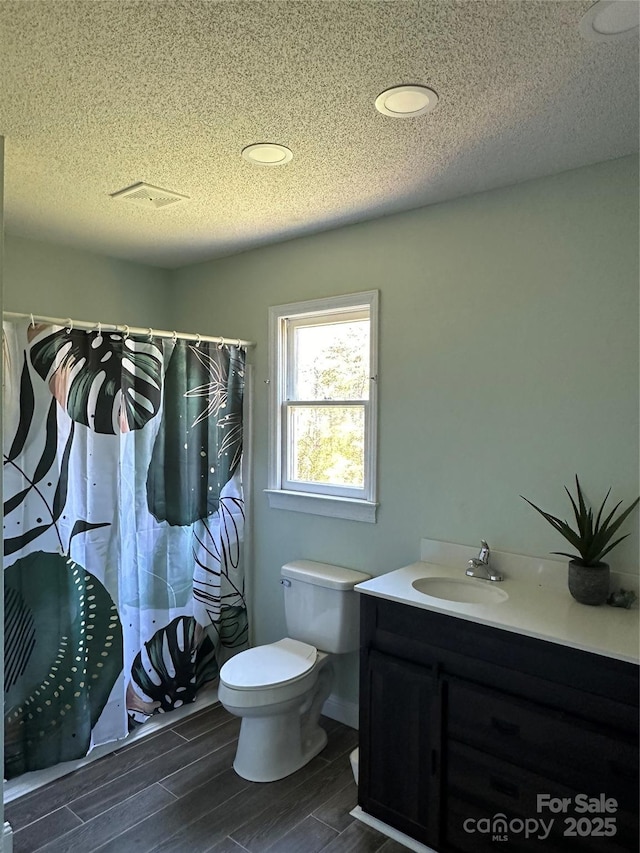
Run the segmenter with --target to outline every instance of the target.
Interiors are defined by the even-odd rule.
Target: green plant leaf
[[[52,516],[54,523],[58,521],[63,511],[67,498],[69,462],[75,429],[75,425],[72,421],[70,428],[69,435],[67,439],[60,463],[60,475],[53,499]]]
[[[46,475],[55,461],[57,453],[58,432],[57,419],[57,405],[55,399],[52,399],[50,404],[46,422],[46,428],[45,445],[43,452],[34,472],[33,479],[33,483],[39,483]]]
[[[34,552],[5,569],[5,665],[8,675],[5,686],[5,777],[10,778],[60,762],[83,757],[90,748],[91,730],[100,717],[123,665],[122,629],[115,604],[103,584],[83,567],[59,554]]]
[[[41,332],[32,344],[30,355],[33,366],[42,379],[48,382],[52,393],[60,405],[75,422],[83,424],[96,433],[113,434],[140,429],[156,415],[161,406],[162,352],[155,342],[142,337],[126,336],[118,332],[100,332],[51,327]]]
[[[606,548],[606,551],[601,551],[604,547],[613,536],[622,524],[634,509],[640,500],[638,497],[619,517],[608,526],[609,521],[612,517],[613,513],[610,514],[601,531],[598,540],[598,547],[599,555],[597,559],[601,559],[602,555],[609,552],[614,546],[612,545]],[[619,502],[614,509],[614,513],[618,508],[622,502]],[[626,534],[622,539],[626,538],[630,534]]]
[[[600,554],[615,532],[616,528],[610,525],[611,520],[620,506],[622,502],[618,502],[597,531],[590,549],[595,558]]]
[[[596,520],[595,527],[596,533],[600,528],[601,517],[606,503],[611,491],[610,487],[602,503],[600,508]]]
[[[242,449],[242,415],[245,353],[234,347],[219,347],[214,344],[199,347],[179,338],[175,346],[165,374],[163,411],[147,474],[146,490],[149,511],[160,523],[165,521],[174,526],[187,526],[218,511],[221,491],[239,465]]]
[[[574,554],[567,552],[552,551],[551,554],[564,556],[568,557],[572,560],[582,563],[583,561]]]
[[[49,471],[55,460],[57,449],[57,405],[55,399],[52,399],[46,423],[46,434],[45,445],[39,461],[32,477],[28,477],[25,472],[21,472],[29,484],[18,493],[9,498],[4,504],[4,515],[7,516],[18,507],[32,490],[45,476]],[[5,464],[11,463],[18,469],[18,464],[10,454],[5,460]],[[17,439],[13,440],[12,451],[16,444]]]
[[[94,523],[81,519],[77,519],[74,524],[72,531],[69,538],[69,543],[67,548],[67,552],[70,553],[71,547],[71,542],[75,536],[88,531],[98,529],[103,527],[110,526],[111,522],[102,522]]]
[[[137,710],[138,703],[148,703],[150,713],[153,706],[165,712],[194,701],[201,686],[217,677],[218,669],[213,642],[192,616],[179,616],[155,632],[136,656],[132,665],[130,687],[128,694],[128,711]]]
[[[598,562],[602,560],[602,558],[618,544],[631,534],[626,534],[616,540],[602,551],[598,556]]]
[[[586,515],[587,511],[586,505],[580,484],[577,475],[575,477],[578,500],[580,508],[580,512],[582,515]],[[572,501],[573,504],[573,498]]]
[[[573,531],[569,526],[567,522],[560,519],[544,511],[523,496],[520,496],[527,502],[559,532],[565,538],[580,551],[582,542],[580,536]]]
[[[579,530],[582,536],[584,532],[584,517],[579,510],[577,505],[567,487],[565,486],[565,490],[571,502],[574,513]]]
[[[630,506],[613,520],[623,502],[618,502],[604,520],[602,519],[605,506],[612,489],[609,489],[599,508],[594,524],[593,511],[587,504],[577,475],[575,476],[576,484],[577,502],[566,487],[564,487],[571,503],[576,521],[577,531],[572,529],[567,522],[544,511],[522,495],[520,496],[541,515],[568,541],[579,551],[580,559],[570,553],[554,551],[553,553],[579,560],[584,566],[592,566],[600,562],[604,556],[630,534],[622,536],[611,544],[609,542],[640,501],[640,496],[633,501]]]
[[[30,529],[20,536],[5,538],[3,544],[5,557],[12,555],[23,548],[53,526],[54,522],[50,522]]]
[[[35,406],[35,397],[27,363],[25,352],[20,387],[20,416],[19,423],[8,456],[6,457],[7,461],[11,461],[18,457],[25,445],[32,422]]]
[[[607,517],[602,523],[601,528],[604,532],[608,528],[616,512],[621,505],[623,501],[619,501],[613,508]]]

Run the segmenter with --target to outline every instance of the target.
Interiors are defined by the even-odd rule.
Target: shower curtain
[[[38,325],[28,321],[3,323],[4,408],[5,778],[84,756],[95,745],[121,738],[151,716],[193,701],[200,687],[216,678],[222,661],[248,644],[243,557],[244,506],[242,486],[243,404],[245,354],[241,347],[113,332]]]

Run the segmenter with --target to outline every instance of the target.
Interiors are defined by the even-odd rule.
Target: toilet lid
[[[303,642],[285,638],[275,643],[261,646],[244,651],[236,655],[224,664],[220,672],[220,681],[227,686],[233,688],[247,689],[270,686],[299,678],[311,669],[316,661],[317,653],[316,648]]]

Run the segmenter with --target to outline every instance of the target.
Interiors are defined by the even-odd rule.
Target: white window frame
[[[269,360],[270,366],[268,487],[266,491],[270,506],[275,508],[360,521],[375,522],[377,506],[377,431],[378,295],[378,290],[274,306],[269,309]],[[285,420],[297,406],[304,405],[305,401],[290,401],[286,381],[293,373],[286,368],[292,353],[287,351],[287,343],[293,337],[287,330],[316,319],[320,323],[338,319],[347,311],[351,313],[359,308],[368,310],[370,321],[369,399],[364,401],[332,401],[326,405],[353,405],[363,408],[365,420],[365,446],[364,450],[365,484],[362,490],[330,485],[294,483],[286,479]],[[306,401],[315,405],[322,405],[322,401]]]

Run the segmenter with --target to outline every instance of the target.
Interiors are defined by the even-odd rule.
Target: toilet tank
[[[359,594],[353,590],[356,584],[370,579],[370,575],[342,567],[306,560],[297,560],[282,566],[281,581],[283,585],[287,632],[289,637],[311,644],[320,650],[332,653],[344,653],[355,651],[359,646]]]

